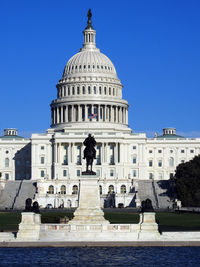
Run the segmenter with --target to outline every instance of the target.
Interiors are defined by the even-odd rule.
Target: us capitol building
[[[97,140],[96,151],[96,159],[94,163],[94,169],[99,177],[99,188],[101,196],[101,205],[107,207],[129,206],[138,207],[143,199],[147,197],[151,198],[154,206],[158,208],[171,206],[170,198],[165,193],[170,188],[168,180],[173,176],[177,165],[192,159],[196,155],[200,154],[200,138],[187,138],[177,135],[175,128],[165,128],[162,135],[157,135],[153,138],[149,138],[143,133],[133,133],[128,124],[128,102],[122,98],[122,85],[117,75],[116,69],[110,59],[97,48],[95,39],[96,33],[92,25],[91,16],[88,16],[87,26],[83,32],[84,37],[83,46],[78,53],[71,57],[65,66],[63,74],[57,85],[57,98],[51,102],[51,126],[45,133],[34,134],[28,139],[18,136],[17,129],[5,129],[4,134],[0,139],[0,208],[23,208],[24,200],[28,197],[38,201],[41,207],[51,206],[56,207],[77,207],[78,202],[79,180],[81,173],[86,167],[83,158],[83,142],[90,132]]]

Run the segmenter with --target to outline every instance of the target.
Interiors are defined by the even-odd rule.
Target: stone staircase
[[[16,195],[18,192],[21,181],[7,181],[4,188],[2,190],[1,188],[0,197],[0,209],[11,209]]]
[[[20,181],[7,181],[4,188],[1,189],[0,194],[0,209],[24,209],[25,207],[25,201],[28,197],[29,198],[33,199],[36,191],[36,187],[33,185],[33,181],[22,180]]]
[[[151,180],[153,181],[145,180],[138,180],[138,197],[140,200],[140,201],[144,200],[148,198],[151,199],[153,207],[156,209],[160,208],[161,209],[167,209],[168,207],[171,208],[173,203],[172,202],[170,199],[169,193],[170,183],[169,181],[159,181]]]
[[[36,192],[36,188],[33,184],[33,181],[31,181],[23,180],[22,184],[21,185],[21,189],[20,187],[19,193],[18,193],[14,203],[13,204],[13,209],[25,209],[25,202],[27,198],[31,198],[33,201]]]

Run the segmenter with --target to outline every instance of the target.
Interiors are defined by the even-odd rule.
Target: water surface
[[[85,247],[78,247],[73,248],[0,248],[0,266],[82,266],[80,267],[90,266],[94,267],[99,266],[138,266],[142,267],[159,266],[172,266],[174,267],[179,266],[183,267],[188,266],[200,266],[200,247],[120,247],[95,247],[91,248]]]

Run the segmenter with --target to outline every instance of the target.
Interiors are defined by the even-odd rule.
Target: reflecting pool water
[[[174,266],[172,267],[181,266],[181,267],[188,266],[200,266],[200,247],[120,247],[85,247],[79,248],[74,248],[0,248],[0,266],[83,266],[90,266],[94,267],[99,266],[139,266],[144,267],[155,266]]]

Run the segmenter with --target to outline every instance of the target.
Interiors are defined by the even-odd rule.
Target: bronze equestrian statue
[[[95,148],[96,142],[94,138],[90,133],[83,143],[85,147],[84,152],[84,158],[82,159],[86,159],[86,171],[81,173],[84,175],[95,175],[96,173],[92,171],[93,160],[96,159],[96,152]],[[90,165],[90,169],[89,171],[89,167]]]

